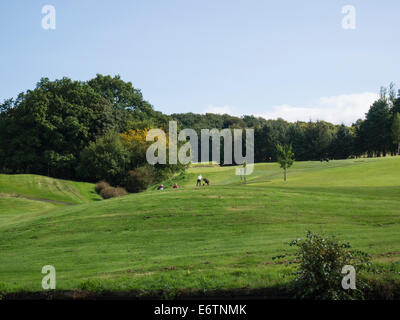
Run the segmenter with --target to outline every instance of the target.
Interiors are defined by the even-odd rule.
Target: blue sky
[[[289,1],[245,0],[150,0],[146,1],[126,0],[105,1],[83,0],[21,0],[17,1],[5,0],[0,2],[0,100],[16,96],[19,92],[33,88],[40,77],[59,78],[65,76],[78,80],[89,80],[97,73],[118,75],[142,90],[144,96],[156,109],[168,114],[179,112],[226,112],[237,115],[252,114],[272,118],[280,116],[290,121],[323,119],[338,123],[350,123],[363,115],[379,91],[379,87],[399,80],[400,70],[399,57],[400,3],[396,0],[323,1],[319,0]],[[44,30],[41,25],[42,7],[48,3],[56,8],[56,30]],[[340,24],[344,16],[341,11],[344,5],[353,5],[356,10],[356,30],[344,30]]]

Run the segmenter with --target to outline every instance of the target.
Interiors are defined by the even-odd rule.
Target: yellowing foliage
[[[131,129],[131,130],[121,133],[121,137],[124,142],[128,145],[132,144],[133,145],[144,143],[146,143],[146,136],[149,130],[150,129],[137,130]]]
[[[153,142],[149,141],[151,142],[146,141],[146,137],[148,133],[151,129],[142,129],[134,130],[136,129],[131,129],[126,132],[122,133],[121,132],[121,137],[125,144],[131,149],[139,149],[142,147],[150,145]],[[166,141],[165,141],[168,148],[169,142],[168,135],[166,132]],[[162,137],[157,137],[157,139],[162,139]]]

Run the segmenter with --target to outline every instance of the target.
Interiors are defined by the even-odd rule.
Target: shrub
[[[128,194],[128,193],[124,188],[120,187],[114,188],[116,187],[110,187],[110,186],[101,190],[100,195],[104,198],[102,199],[107,199],[115,197],[123,196]]]
[[[79,284],[79,288],[82,290],[95,292],[100,293],[104,291],[105,289],[103,283],[100,281],[102,280],[94,279],[88,279],[83,281]]]
[[[126,177],[124,185],[127,191],[131,193],[135,193],[140,192],[146,190],[149,186],[155,182],[155,179],[154,172],[151,167],[147,166],[142,166],[128,172],[128,176]]]
[[[105,181],[100,181],[96,183],[94,188],[96,193],[100,194],[101,191],[106,188],[110,187],[110,185]]]
[[[297,246],[299,250],[296,254],[296,262],[300,263],[295,275],[295,286],[298,298],[315,299],[358,299],[363,298],[367,284],[361,278],[356,276],[356,289],[343,290],[341,283],[344,276],[341,272],[342,268],[346,265],[350,265],[354,267],[357,272],[364,269],[370,265],[370,256],[362,251],[351,249],[350,244],[341,242],[334,237],[328,238],[308,231],[306,238],[292,241],[290,245]]]
[[[115,191],[115,197],[123,196],[128,194],[128,193],[125,188],[120,187],[116,187],[114,193]]]
[[[113,187],[107,187],[101,190],[100,194],[103,199],[107,199],[111,198],[115,196],[115,188]]]

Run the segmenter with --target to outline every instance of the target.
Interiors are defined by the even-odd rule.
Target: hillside
[[[10,175],[0,174],[0,225],[7,225],[13,222],[18,222],[24,219],[29,219],[33,216],[40,215],[45,212],[64,206],[85,203],[102,199],[93,191],[93,184],[56,179],[35,175]]]
[[[10,175],[0,174],[0,194],[13,195],[19,197],[29,198],[40,201],[45,200],[69,204],[78,204],[100,199],[100,197],[93,191],[93,184],[58,179],[42,176],[26,174],[14,175]]]
[[[189,169],[178,190],[151,191],[98,202],[90,184],[81,184],[35,176],[0,176],[0,192],[74,203],[70,205],[4,196],[0,200],[0,216],[7,216],[0,225],[0,291],[41,290],[41,267],[47,264],[54,265],[57,271],[57,289],[138,290],[145,293],[154,290],[199,290],[203,292],[214,289],[262,288],[284,283],[290,267],[273,261],[274,256],[292,252],[287,242],[305,235],[306,230],[334,234],[372,255],[374,262],[388,264],[400,260],[400,156],[391,158],[347,160],[324,162],[298,162],[289,170],[287,183],[283,182],[281,171],[276,163],[257,164],[254,173],[245,185],[240,183],[240,178],[234,175],[234,167],[209,167]],[[195,188],[195,178],[200,173],[211,180],[211,186]],[[20,216],[23,211],[30,214]]]

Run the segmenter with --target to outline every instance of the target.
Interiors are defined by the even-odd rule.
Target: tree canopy
[[[46,78],[41,79],[35,89],[20,93],[16,100],[10,99],[5,101],[0,107],[0,168],[6,172],[14,172],[44,174],[64,178],[78,178],[83,177],[76,171],[81,151],[92,142],[104,135],[109,131],[121,132],[133,128],[154,126],[159,127],[165,127],[168,122],[169,117],[153,110],[152,106],[144,100],[139,90],[134,88],[131,83],[122,81],[119,76],[114,77],[98,75],[88,82],[74,81],[68,78],[52,81]]]

